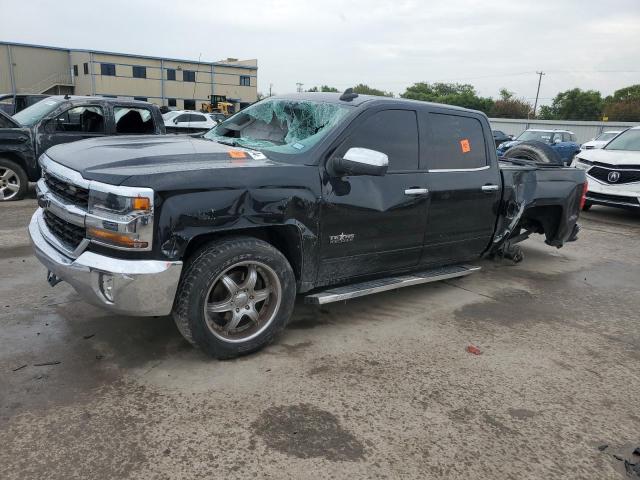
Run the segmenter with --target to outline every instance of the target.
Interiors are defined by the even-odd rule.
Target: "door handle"
[[[429,190],[426,188],[410,188],[404,190],[405,195],[421,195],[428,194]]]
[[[490,185],[485,185],[481,187],[482,191],[486,193],[495,192],[493,191],[498,191],[500,187],[498,185],[488,184]]]

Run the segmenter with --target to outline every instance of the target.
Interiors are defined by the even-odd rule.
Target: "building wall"
[[[610,122],[588,121],[561,121],[539,120],[491,118],[490,121],[492,129],[500,130],[507,134],[518,135],[527,129],[559,129],[572,131],[576,136],[578,143],[583,143],[592,139],[604,131],[615,130],[622,130],[638,124],[630,122]]]
[[[168,105],[170,99],[174,99],[178,109],[184,108],[184,100],[195,100],[195,109],[199,108],[201,103],[208,103],[211,95],[225,95],[239,106],[255,102],[257,98],[257,60],[231,60],[211,63],[128,55],[113,53],[6,44],[0,43],[0,92],[11,92],[11,84],[8,66],[8,49],[18,53],[18,66],[22,65],[19,87],[26,93],[42,93],[36,89],[49,79],[53,79],[54,73],[62,71],[67,77],[67,81],[75,86],[75,95],[99,95],[131,98],[138,97],[160,105]],[[102,75],[101,68],[102,63],[115,65],[115,75]],[[134,78],[132,69],[137,66],[146,68],[146,78]],[[183,80],[184,71],[195,71],[195,82]],[[168,69],[175,69],[176,80],[168,80]],[[88,73],[84,73],[84,64],[88,66]],[[74,70],[77,65],[77,76]]]
[[[8,93],[12,92],[11,88],[9,54],[11,54],[13,65],[13,75],[17,93],[41,93],[54,84],[61,84],[68,85],[72,83],[69,67],[69,54],[68,50],[17,45],[3,44],[0,58],[0,91]]]

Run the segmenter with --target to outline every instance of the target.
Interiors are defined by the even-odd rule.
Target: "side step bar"
[[[466,265],[458,265],[428,270],[401,276],[390,277],[332,288],[321,292],[310,294],[305,297],[305,303],[320,305],[359,297],[372,294],[414,285],[439,281],[468,275],[482,269],[478,266]]]

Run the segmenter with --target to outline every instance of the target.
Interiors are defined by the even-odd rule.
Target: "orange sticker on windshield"
[[[246,152],[242,151],[235,150],[231,150],[228,152],[230,157],[236,159],[242,158],[246,158]]]
[[[460,142],[461,149],[463,153],[467,153],[471,151],[470,143],[468,139],[461,139]]]

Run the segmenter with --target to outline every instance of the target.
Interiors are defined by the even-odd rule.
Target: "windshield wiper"
[[[217,139],[212,141],[219,143],[230,146],[237,146],[239,145],[237,141],[233,140],[228,141],[230,142],[219,140],[221,139]]]

